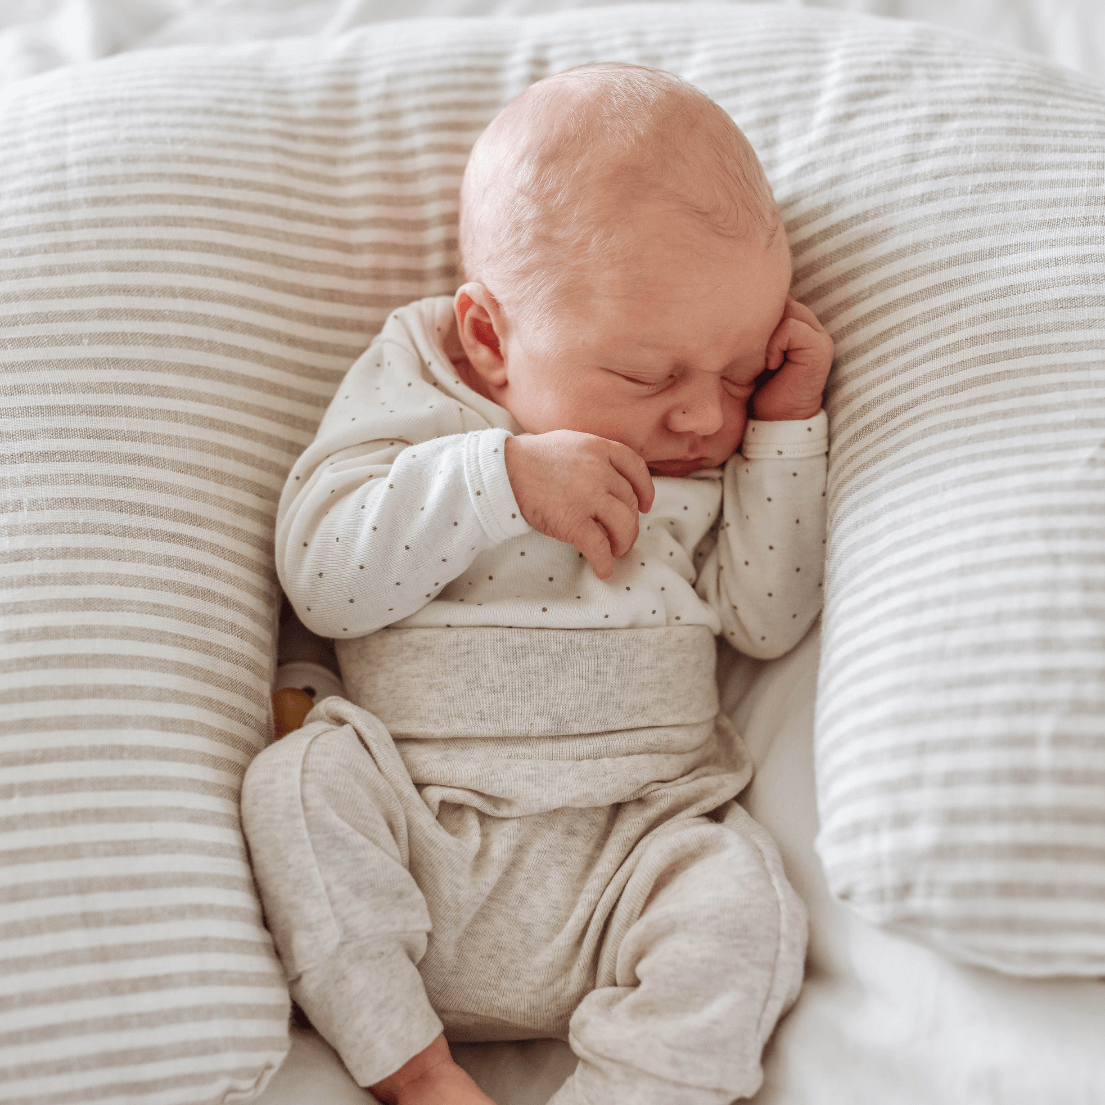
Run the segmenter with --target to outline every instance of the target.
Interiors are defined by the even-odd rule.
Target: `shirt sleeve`
[[[305,626],[326,637],[361,637],[417,612],[466,569],[479,552],[530,531],[513,494],[505,464],[505,442],[510,433],[448,395],[417,350],[413,331],[418,315],[410,307],[396,312],[368,351],[347,374],[323,420],[317,436],[292,469],[278,511],[276,534],[277,569],[281,584]]]
[[[504,459],[507,430],[490,429],[428,441],[404,449],[390,461],[386,451],[334,457],[316,474],[308,499],[287,530],[281,583],[307,628],[326,637],[360,637],[417,612],[471,565],[478,553],[531,529],[521,515],[507,476]]]
[[[715,546],[704,555],[695,591],[719,613],[722,636],[744,654],[763,659],[781,656],[800,641],[821,610],[826,517],[827,417],[823,411],[810,420],[779,422],[749,421],[740,455],[736,454],[725,464],[722,513]]]

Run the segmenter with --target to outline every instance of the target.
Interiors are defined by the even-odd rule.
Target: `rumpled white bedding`
[[[1101,1045],[1103,1025],[1094,1023],[1094,983],[1040,983],[1030,990],[1013,980],[952,965],[930,951],[866,927],[830,900],[812,846],[816,825],[811,746],[818,643],[816,632],[790,656],[769,666],[730,657],[721,674],[724,703],[750,742],[759,772],[746,804],[778,839],[793,880],[810,906],[814,920],[807,985],[799,1005],[781,1027],[767,1057],[767,1081],[755,1105],[1021,1105],[1072,1105],[1060,1089],[1032,1083],[1033,1053],[1041,1069],[1070,1069],[1075,1086]],[[190,44],[228,44],[299,35],[333,36],[369,22],[415,16],[522,14],[593,5],[601,0],[0,0],[0,87],[52,69],[130,51]],[[1025,49],[1105,83],[1105,0],[744,0],[827,8],[932,22]],[[570,1071],[573,1061],[564,1045],[538,1041],[514,1045],[457,1048],[458,1055],[500,1105],[541,1105]],[[312,1033],[296,1030],[290,1057],[257,1105],[365,1105],[374,1099],[351,1081],[331,1051]]]
[[[611,0],[0,0],[0,86],[56,67],[90,61],[125,51],[173,45],[212,43],[225,44],[299,35],[333,36],[365,23],[416,16],[523,14],[591,6]],[[796,7],[809,6],[931,22],[1019,47],[1105,82],[1105,4],[1100,0],[743,0]]]

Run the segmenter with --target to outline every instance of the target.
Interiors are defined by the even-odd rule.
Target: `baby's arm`
[[[466,569],[478,553],[529,529],[512,495],[504,461],[506,430],[490,429],[445,437],[408,446],[394,440],[373,442],[332,454],[301,480],[307,484],[283,516],[278,531],[278,563],[282,583],[305,626],[325,637],[359,637],[417,612]]]
[[[313,441],[293,467],[281,499],[276,528],[276,563],[281,582],[304,625],[324,637],[360,637],[417,612],[471,564],[477,553],[513,536],[530,532],[512,493],[505,463],[506,428],[490,428],[485,416],[449,395],[436,377],[427,330],[435,321],[425,303],[415,303],[392,313],[379,336],[343,379]]]
[[[781,655],[799,642],[821,609],[826,514],[825,507],[827,420],[820,403],[833,356],[832,341],[811,310],[788,296],[784,315],[767,346],[768,377],[755,392],[752,404],[757,420],[748,422],[740,454],[732,456],[725,467],[722,516],[717,544],[707,557],[699,573],[697,590],[719,613],[724,638],[745,654],[765,658]]]
[[[801,640],[821,609],[825,530],[827,419],[823,411],[810,420],[748,423],[742,455],[735,455],[726,463],[723,487],[723,508],[717,543],[700,568],[697,593],[719,613],[723,637],[742,653],[763,659],[784,654]]]

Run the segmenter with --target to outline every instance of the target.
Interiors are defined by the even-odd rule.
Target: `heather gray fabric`
[[[379,1082],[444,1030],[453,1041],[568,1037],[582,1063],[553,1101],[724,1105],[760,1087],[760,1052],[777,1019],[798,993],[805,943],[805,910],[787,883],[773,842],[731,799],[749,781],[751,766],[739,737],[724,718],[679,723],[669,701],[671,636],[684,630],[583,632],[583,654],[610,641],[608,696],[622,724],[619,730],[585,732],[582,718],[563,736],[530,737],[513,701],[541,637],[558,631],[479,629],[466,632],[501,639],[505,693],[453,698],[454,726],[447,737],[389,735],[376,716],[334,697],[315,708],[305,727],[257,756],[247,773],[242,796],[243,823],[267,917],[297,1001],[363,1086]],[[404,686],[421,700],[432,683],[446,693],[475,678],[456,665],[458,629],[383,632],[380,653],[397,637],[411,666]],[[671,698],[698,714],[717,697],[710,662]],[[547,692],[578,668],[578,655],[546,649]],[[647,688],[636,679],[636,670],[652,674]],[[487,736],[473,728],[491,717]],[[699,626],[709,653],[714,639]]]

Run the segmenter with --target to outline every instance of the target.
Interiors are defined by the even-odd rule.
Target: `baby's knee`
[[[801,965],[806,949],[807,911],[787,880],[779,853],[768,833],[738,807],[736,814],[728,810],[717,820],[703,817],[672,825],[649,839],[623,897],[623,918],[639,917],[626,928],[630,947],[638,937],[646,942],[661,933],[696,933],[721,956]]]
[[[315,722],[289,735],[262,751],[252,762],[243,781],[241,804],[242,825],[255,858],[274,843],[292,838],[313,851],[312,841],[351,829],[392,851],[405,852],[405,815],[400,801],[352,726]]]
[[[732,904],[747,896],[773,896],[775,883],[783,877],[781,860],[769,835],[750,818],[732,814],[728,811],[715,817],[704,816],[673,822],[661,827],[642,842],[634,879],[651,881],[655,886],[648,896],[654,900],[660,892],[670,887],[683,895],[702,893],[716,903],[728,899]]]

